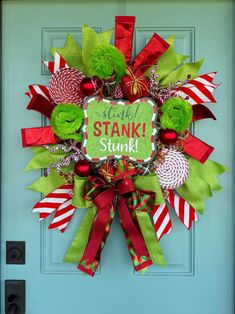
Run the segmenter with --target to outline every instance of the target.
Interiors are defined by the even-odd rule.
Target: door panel
[[[39,194],[27,191],[26,187],[41,175],[38,171],[25,173],[23,169],[32,156],[30,149],[21,149],[20,128],[44,125],[44,121],[37,113],[25,111],[28,99],[23,95],[28,85],[34,83],[48,84],[49,74],[39,61],[50,59],[49,47],[63,46],[67,33],[71,33],[81,45],[81,25],[85,23],[95,28],[97,32],[113,27],[115,15],[136,15],[137,19],[135,37],[135,54],[142,49],[155,31],[165,38],[175,33],[176,37],[175,47],[178,52],[189,55],[191,61],[206,57],[201,73],[219,70],[217,82],[224,81],[215,93],[218,103],[210,106],[219,120],[215,121],[200,121],[195,128],[195,135],[216,147],[212,158],[232,168],[233,95],[231,87],[234,83],[232,69],[233,63],[233,16],[234,2],[230,1],[150,1],[126,0],[118,1],[97,1],[8,1],[3,1],[3,51],[2,172],[2,284],[5,279],[25,279],[27,294],[27,314],[70,314],[78,312],[112,314],[132,312],[137,314],[158,312],[168,314],[233,314],[233,240],[232,183],[231,172],[220,177],[224,191],[216,194],[214,198],[207,200],[205,213],[190,233],[181,225],[172,212],[173,224],[173,231],[161,241],[168,263],[168,268],[151,267],[144,276],[133,272],[132,265],[119,222],[116,218],[102,255],[102,262],[95,278],[84,276],[76,269],[76,265],[63,263],[63,256],[73,237],[84,214],[84,210],[77,211],[75,217],[64,234],[47,229],[50,220],[38,224],[37,217],[31,214],[31,208],[40,198]],[[26,266],[5,265],[5,240],[26,240]],[[0,313],[5,313],[3,301]],[[4,292],[2,288],[2,300],[4,300]]]

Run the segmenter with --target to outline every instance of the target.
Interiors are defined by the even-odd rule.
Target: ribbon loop
[[[97,195],[93,200],[93,202],[99,210],[101,210],[105,208],[112,203],[115,197],[115,194],[113,188],[110,188],[106,190]]]

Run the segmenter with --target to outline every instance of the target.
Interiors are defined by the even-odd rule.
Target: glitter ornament
[[[183,185],[186,180],[187,180],[189,173],[189,165],[188,161],[184,156],[184,155],[175,149],[173,148],[167,149],[169,148],[163,148],[160,152],[160,154],[162,159],[159,164],[156,168],[155,171],[158,177],[161,187],[164,189],[170,190],[171,189],[175,189]]]
[[[83,102],[83,98],[85,98],[81,95],[80,84],[81,82],[85,77],[82,72],[72,68],[62,68],[62,69],[53,74],[50,80],[48,88],[51,97],[56,104],[67,103],[73,103],[77,104],[81,106]]]
[[[135,73],[131,68],[127,68],[127,74],[122,78],[121,85],[123,91],[125,95],[128,99],[129,101],[133,102],[138,99],[142,97],[149,96],[149,83],[147,79],[143,76],[141,72],[139,74],[136,70]]]
[[[92,79],[90,78],[85,78],[81,81],[80,86],[81,93],[85,96],[89,96],[95,93],[96,91],[96,87]]]
[[[75,165],[74,171],[76,175],[80,176],[81,177],[86,177],[91,173],[91,169],[92,169],[91,165],[88,161],[84,159],[85,160],[79,160]]]

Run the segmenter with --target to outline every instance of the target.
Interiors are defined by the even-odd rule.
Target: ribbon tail
[[[186,201],[176,193],[172,190],[169,193],[167,200],[174,209],[177,215],[180,220],[185,226],[189,231],[194,221],[198,221],[198,216],[194,208]]]
[[[51,118],[51,114],[54,108],[54,105],[47,99],[43,96],[39,94],[37,94],[32,97],[30,102],[27,107],[28,110],[33,110],[38,112],[42,114],[49,119]]]
[[[84,198],[84,189],[87,181],[86,178],[77,176],[75,176],[74,179],[74,187],[72,201],[72,205],[76,207],[77,208],[86,208],[92,206],[92,204],[88,205],[88,200],[87,202]]]
[[[179,96],[185,98],[187,97],[187,101],[192,105],[194,105],[206,103],[215,103],[216,101],[213,95],[214,90],[216,89],[219,84],[215,84],[214,85],[213,80],[217,72],[214,72],[210,73],[204,74],[195,78],[191,80],[186,84],[177,88],[174,92],[174,95]]]
[[[119,200],[118,204],[120,217],[120,222],[126,238],[128,243],[128,245],[132,258],[134,265],[136,271],[140,271],[140,270],[152,265],[152,262],[148,252],[141,234],[136,227],[133,221],[130,213],[127,206],[126,201],[123,197],[120,197]]]
[[[136,18],[134,17],[136,16],[116,16],[115,19],[115,44],[116,48],[120,50],[124,55],[127,63],[128,65],[130,62],[132,57],[133,39],[135,23]]]
[[[161,57],[170,46],[165,40],[155,33],[147,44],[139,53],[134,59],[131,65],[134,69],[137,69],[143,74]]]
[[[216,120],[216,118],[212,112],[211,113],[210,109],[205,106],[201,104],[197,105],[192,106],[193,112],[193,117],[192,121],[194,122],[204,119],[212,118],[210,119]]]
[[[217,176],[221,174],[226,171],[226,168],[222,165],[212,161],[208,160],[203,164],[191,158],[189,158],[190,171],[189,176],[186,182],[180,187],[176,189],[177,193],[192,206],[195,210],[201,214],[203,214],[204,209],[204,205],[205,199],[213,195],[213,191],[217,191],[221,189],[221,186],[218,180]]]
[[[99,251],[101,250],[102,246],[102,242],[105,235],[106,229],[109,224],[111,214],[111,210],[113,209],[112,203],[110,203],[105,205],[102,209],[99,209],[96,216],[93,224],[92,229],[88,243],[83,255],[78,266],[78,269],[92,276],[93,276],[97,268],[98,268],[100,257]]]
[[[42,61],[42,62],[48,69],[52,74],[56,73],[58,71],[63,68],[67,68],[69,67],[68,65],[61,55],[56,51],[55,50],[54,61]]]
[[[146,212],[141,212],[137,210],[136,213],[137,218],[144,240],[147,248],[150,255],[151,259],[154,264],[158,264],[164,267],[168,264],[167,263],[160,245],[156,237],[154,229],[148,213]]]
[[[51,127],[52,126],[44,126],[44,127],[24,128],[21,129],[22,137],[22,145],[25,149],[25,147],[38,146],[49,144],[56,144],[57,140],[55,135]]]
[[[169,234],[170,233],[172,228],[172,224],[168,209],[166,202],[164,202],[160,205],[155,205],[152,211],[151,210],[151,214],[153,218],[154,228],[156,232],[156,235],[159,241],[165,234]]]
[[[49,91],[47,86],[37,84],[32,84],[34,85],[28,85],[29,91],[25,93],[25,94],[31,98],[36,95],[40,95],[47,99],[48,101],[52,102],[52,100],[50,96]]]
[[[96,213],[96,207],[94,206],[89,208],[88,208],[76,234],[71,244],[66,253],[64,258],[64,262],[71,263],[79,263],[83,255],[89,239],[90,232]]]
[[[73,217],[73,216],[75,212],[75,208],[71,203],[71,198],[69,199],[59,206],[51,223],[48,228],[49,229],[57,229],[62,233],[65,231],[68,226],[68,225]]]
[[[213,152],[214,148],[208,144],[204,142],[198,138],[189,133],[188,135],[183,142],[182,147],[183,145],[183,151],[187,154],[195,159],[201,163],[203,163],[208,159],[212,152]]]
[[[66,204],[66,200],[67,201],[71,199],[71,195],[70,194],[74,185],[66,184],[61,186],[57,189],[50,193],[46,195],[47,196],[35,204],[32,210],[33,213],[38,213],[39,215],[39,219],[41,220],[46,218],[58,209],[61,205]]]

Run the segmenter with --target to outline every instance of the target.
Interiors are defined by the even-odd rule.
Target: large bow
[[[96,212],[88,224],[90,227],[87,239],[82,245],[79,245],[76,235],[66,255],[65,261],[70,262],[79,262],[78,268],[84,272],[93,276],[99,264],[101,253],[106,241],[114,217],[117,210],[119,213],[119,219],[126,239],[136,272],[149,266],[153,263],[158,264],[165,265],[165,259],[156,237],[149,213],[153,209],[155,202],[155,193],[151,191],[147,191],[136,188],[135,178],[132,179],[129,174],[134,174],[131,169],[117,176],[118,180],[113,184],[108,183],[97,177],[88,177],[86,183],[78,177],[75,180],[74,199],[78,200],[79,196],[78,192],[83,184],[84,191],[83,198],[88,206],[94,209],[95,204]],[[82,237],[80,230],[78,232],[80,238]],[[79,184],[79,190],[75,187]]]

